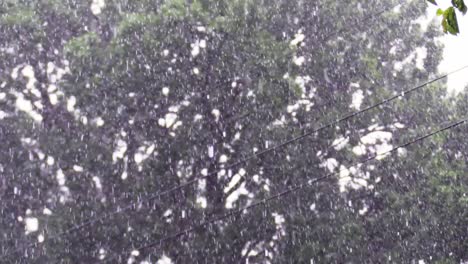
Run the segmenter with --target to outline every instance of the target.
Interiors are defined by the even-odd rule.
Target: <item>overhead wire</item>
[[[144,202],[151,201],[173,192],[189,186],[199,181],[216,175],[221,171],[231,169],[257,158],[291,144],[302,139],[326,129],[332,127],[337,124],[348,120],[356,116],[390,102],[398,98],[403,97],[413,92],[426,86],[431,83],[435,82],[464,69],[468,67],[468,65],[465,66],[426,82],[420,85],[402,92],[399,94],[391,97],[371,106],[345,116],[311,131],[303,133],[301,136],[294,137],[279,144],[248,156],[212,172],[206,174],[169,189],[131,203],[110,213],[105,213],[99,217],[89,219],[61,232],[47,238],[49,240],[54,240],[88,226],[101,222],[106,219],[124,212],[133,208],[137,205]],[[360,22],[361,23],[378,17],[387,11],[392,9],[402,4],[401,2],[393,6],[385,8],[373,15],[367,17]],[[40,242],[35,242],[18,249],[11,252],[7,252],[2,256],[8,256],[25,249],[37,246]],[[338,31],[331,33],[329,36],[345,31],[345,27]]]
[[[180,237],[188,234],[206,226],[228,218],[242,214],[243,212],[265,204],[291,194],[291,195],[300,190],[313,185],[319,182],[327,179],[335,175],[339,175],[343,171],[348,170],[346,167],[335,172],[332,172],[323,176],[310,180],[305,183],[300,184],[290,187],[286,190],[278,193],[239,209],[230,211],[222,215],[209,220],[205,221],[200,224],[193,226],[181,231],[168,236],[166,236],[161,239],[148,243],[141,246],[118,255],[121,256],[135,250],[140,251],[151,247],[160,246],[166,241]],[[435,135],[459,126],[467,122],[468,118],[464,118],[434,131],[397,146],[387,151],[375,154],[354,164],[350,165],[350,167],[357,167],[366,163],[394,152],[401,148],[405,148],[413,144],[417,143]],[[106,260],[106,262],[113,260],[115,256]],[[343,177],[338,177],[339,179]]]
[[[217,175],[222,170],[229,170],[266,154],[284,147],[328,128],[330,128],[338,124],[349,120],[359,115],[386,104],[400,98],[403,98],[431,84],[463,70],[468,68],[468,64],[457,69],[425,82],[412,88],[405,90],[400,93],[387,98],[363,109],[346,115],[342,117],[303,134],[292,138],[281,143],[248,156],[224,167],[220,169],[199,177],[193,179],[184,183],[153,195],[149,197],[143,198],[137,202],[133,202],[126,206],[118,209],[108,214],[104,213],[101,217],[94,218],[70,228],[47,239],[54,240],[85,227],[102,221],[113,216],[117,215],[130,209],[141,203],[151,201],[173,192],[189,186],[199,181]],[[4,253],[2,257],[10,256],[22,250],[36,246],[40,244],[39,242],[34,242],[22,248],[18,248],[10,252]]]

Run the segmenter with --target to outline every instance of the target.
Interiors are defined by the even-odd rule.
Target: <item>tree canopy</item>
[[[105,1],[7,0],[0,3],[0,142],[0,181],[1,185],[0,252],[6,262],[49,263],[143,263],[170,260],[174,263],[303,263],[416,262],[457,263],[468,260],[468,192],[466,126],[461,126],[357,167],[354,163],[380,153],[467,115],[468,99],[465,91],[457,97],[447,97],[445,81],[432,82],[407,96],[402,92],[436,77],[443,47],[435,40],[441,35],[438,24],[424,29],[413,20],[425,13],[427,3],[414,0],[396,7],[397,1],[388,1],[190,0],[111,0]],[[331,172],[337,174],[283,198],[173,237],[177,233],[236,210]],[[401,98],[246,162],[239,161],[399,93]],[[445,31],[455,34],[454,14],[444,11]]]

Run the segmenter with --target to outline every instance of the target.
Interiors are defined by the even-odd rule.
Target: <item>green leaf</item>
[[[438,9],[436,14],[438,15],[436,16],[440,16],[444,14],[444,11],[440,8]]]
[[[429,2],[435,5],[437,5],[436,1],[434,0],[426,0]]]
[[[449,7],[444,11],[442,23],[443,29],[445,33],[449,32],[451,34],[456,35],[459,33],[459,29],[455,11],[454,7]]]
[[[467,6],[465,5],[464,0],[452,0],[452,5],[458,9],[458,10],[464,14],[466,14],[467,10]]]

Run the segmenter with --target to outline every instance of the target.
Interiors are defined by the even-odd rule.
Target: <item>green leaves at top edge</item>
[[[459,29],[455,9],[459,10],[462,14],[466,14],[468,9],[464,2],[464,0],[451,0],[452,6],[453,7],[450,7],[445,10],[439,8],[436,12],[437,16],[443,16],[442,23],[442,25],[444,33],[449,33],[455,35],[459,34]],[[426,0],[429,2],[437,6],[437,2],[434,0]]]
[[[447,32],[451,34],[456,35],[459,33],[459,29],[455,11],[455,7],[449,7],[443,12],[443,16],[442,25],[444,33],[448,33]]]
[[[467,10],[467,6],[465,5],[464,0],[452,0],[452,5],[458,9],[458,10],[464,14],[466,14]]]

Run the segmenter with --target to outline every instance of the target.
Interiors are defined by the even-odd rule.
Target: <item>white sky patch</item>
[[[35,78],[34,69],[31,65],[28,65],[24,66],[22,70],[21,71],[21,72],[23,76],[29,79]]]
[[[366,154],[368,150],[372,153],[374,153],[377,155],[376,159],[382,159],[386,157],[389,153],[382,155],[390,150],[394,147],[392,145],[387,143],[392,139],[393,134],[391,132],[383,131],[373,131],[360,138],[361,144],[354,146],[352,150],[354,154],[360,156]],[[379,129],[383,128],[376,125],[369,126],[369,130]],[[370,145],[369,148],[365,145]]]
[[[381,131],[374,131],[372,132],[371,132],[361,138],[361,142],[365,144],[376,144],[378,140],[384,142],[389,140],[392,138],[392,134],[391,132]]]
[[[386,127],[382,126],[380,126],[377,122],[376,124],[370,125],[367,129],[370,131],[377,131],[382,130]]]
[[[153,154],[154,151],[156,146],[154,145],[156,144],[152,144],[148,146],[145,151],[146,155],[150,155]]]
[[[245,183],[246,182],[242,183],[240,187],[234,191],[226,198],[226,202],[225,206],[227,209],[231,209],[233,208],[233,204],[239,199],[240,195],[248,195],[249,193],[245,187]]]
[[[93,121],[97,127],[102,127],[105,123],[105,121],[100,117],[98,117],[93,120]]]
[[[38,242],[39,243],[45,242],[44,241],[45,239],[43,234],[40,234],[40,236],[39,234],[37,238]]]
[[[52,93],[58,90],[57,86],[54,84],[50,84],[47,89],[47,90],[48,93]]]
[[[167,113],[165,116],[165,124],[166,128],[170,128],[176,121],[178,116],[176,115],[178,114],[172,113]]]
[[[56,179],[59,185],[61,186],[65,185],[66,179],[66,178],[62,170],[60,169],[58,169],[56,175]]]
[[[404,148],[398,148],[397,151],[398,156],[401,157],[405,157],[407,154],[407,150]]]
[[[21,65],[20,65],[18,66],[17,66],[14,68],[13,69],[10,76],[11,76],[12,79],[16,80],[18,78],[18,74],[19,70],[21,67]]]
[[[48,156],[46,160],[47,165],[51,166],[54,165],[55,161],[53,157],[52,156]]]
[[[126,170],[122,173],[121,178],[122,180],[126,180],[128,177],[128,173]]]
[[[141,153],[137,152],[139,153],[135,153],[134,158],[135,163],[140,164],[143,162],[144,158],[144,154],[142,153]]]
[[[393,8],[393,12],[398,13],[402,12],[401,11],[401,5],[402,4],[398,5]]]
[[[24,220],[25,226],[25,230],[26,234],[27,234],[38,231],[39,227],[39,222],[37,218],[33,217],[26,217]]]
[[[35,104],[33,105],[39,109],[43,109],[43,106],[41,102],[40,101],[36,101],[33,103]]]
[[[83,167],[82,167],[78,165],[73,165],[73,170],[76,172],[82,172],[83,171]]]
[[[218,121],[221,114],[220,110],[216,109],[213,109],[211,112],[211,113],[215,118],[216,121]]]
[[[165,127],[166,126],[166,122],[164,118],[159,118],[158,121],[158,125],[162,127]]]
[[[162,89],[162,93],[164,96],[168,96],[170,91],[171,90],[167,87],[163,87]]]
[[[102,10],[105,6],[105,1],[103,0],[93,0],[93,1],[90,7],[91,11],[94,15],[99,15],[102,11]]]
[[[439,39],[444,45],[443,59],[438,68],[441,72],[448,72],[464,66],[468,60],[468,49],[465,48],[468,46],[468,15],[462,15],[457,12],[457,18],[461,33],[455,37],[449,34],[445,34]],[[455,95],[463,90],[468,84],[468,77],[467,70],[448,76],[448,87],[447,89],[450,94]],[[436,1],[439,5],[438,7],[428,3],[429,8],[428,8],[426,16],[421,19],[421,23],[424,27],[434,19],[440,30],[442,30],[440,26],[441,17],[436,17],[436,12],[438,8],[444,9],[452,5],[449,1]]]
[[[349,170],[345,168],[342,164],[340,167],[340,171],[339,176],[338,183],[340,191],[341,192],[345,192],[350,181],[351,180],[349,176],[350,174]]]
[[[358,145],[354,147],[353,146],[352,152],[356,155],[361,156],[365,154],[366,154],[367,151],[365,145],[360,145],[362,144]]]
[[[238,184],[238,182],[242,179],[241,175],[237,173],[237,174],[234,175],[228,185],[224,190],[224,193],[228,193],[232,188]]]
[[[41,96],[40,91],[35,88],[35,84],[37,80],[36,80],[35,76],[34,69],[31,65],[26,65],[21,71],[21,72],[24,77],[28,79],[28,81],[26,85],[26,88],[33,94],[37,97],[39,97]]]
[[[168,216],[172,215],[172,211],[173,210],[169,209],[165,211],[163,215],[165,217],[170,217]]]
[[[296,46],[305,40],[305,35],[301,33],[297,33],[297,35],[296,33],[293,40],[291,40],[290,45],[292,46]]]
[[[417,47],[411,54],[402,61],[399,61],[394,64],[394,70],[397,71],[402,71],[407,65],[414,66],[420,70],[424,70],[424,60],[426,59],[427,55],[427,49],[424,47]],[[413,61],[413,59],[415,61],[415,65]]]
[[[192,55],[194,57],[198,56],[200,52],[200,47],[197,45],[192,44],[191,56]]]
[[[208,157],[213,158],[214,156],[214,146],[212,145],[210,145],[207,147],[208,151]]]
[[[296,55],[293,59],[293,63],[297,65],[298,66],[304,65],[303,64],[305,61],[305,57],[303,56],[296,57]]]
[[[416,65],[415,65],[418,69],[423,70],[424,70],[424,60],[426,59],[427,55],[427,50],[424,46],[424,48],[417,48],[416,51]]]
[[[240,168],[238,174],[242,176],[245,176],[247,172],[246,171],[244,168]]]
[[[368,206],[364,205],[364,207],[357,212],[361,215],[362,215],[366,214],[368,211]]]
[[[200,71],[196,66],[194,69],[193,67],[193,72],[196,76],[197,75],[201,72]]]
[[[207,202],[206,198],[202,196],[198,196],[196,200],[196,203],[202,208],[206,208],[207,206]]]
[[[228,157],[227,156],[223,154],[224,155],[221,155],[219,159],[219,163],[226,163],[228,159]]]
[[[206,49],[207,44],[205,39],[203,39],[198,42],[198,43],[200,47],[204,49],[205,47]]]
[[[257,174],[252,177],[252,178],[255,183],[259,184],[260,182],[260,176]]]
[[[43,160],[45,158],[45,154],[39,150],[36,151],[38,152],[36,152],[40,160]]]
[[[217,173],[218,179],[220,179],[226,175],[226,170],[223,169],[221,170]]]
[[[352,94],[352,102],[350,106],[350,107],[355,109],[359,111],[362,104],[364,97],[363,91],[360,89],[356,91]]]
[[[37,122],[41,122],[42,120],[42,116],[37,112],[33,110],[33,105],[31,102],[31,101],[24,99],[24,98],[23,94],[19,93],[15,93],[16,97],[15,105],[17,109],[26,113],[35,121]]]
[[[338,162],[337,160],[333,158],[330,158],[328,159],[323,162],[322,162],[321,166],[326,168],[331,172],[333,172],[338,166]]]
[[[174,105],[176,106],[170,106],[168,109],[169,112],[177,113],[179,111],[180,107],[179,105]]]
[[[48,95],[49,97],[50,102],[52,105],[56,105],[58,102],[59,101],[58,96],[56,93],[52,93]]]
[[[272,215],[274,219],[276,225],[281,225],[285,223],[285,219],[283,215],[276,213],[272,213]]]
[[[80,121],[85,125],[89,124],[88,123],[88,118],[86,116],[82,116],[81,118],[80,116]]]
[[[191,44],[192,49],[191,51],[191,55],[194,57],[198,56],[200,53],[201,49],[207,48],[206,47],[206,40],[197,40],[196,42]]]
[[[54,70],[55,68],[55,64],[52,62],[48,62],[47,65],[46,70],[47,74],[51,74]]]
[[[152,144],[151,145],[147,147],[145,146],[140,147],[136,153],[135,152],[134,158],[135,162],[139,165],[140,164],[145,160],[153,153],[155,149],[155,145],[153,144]]]
[[[65,204],[66,202],[70,200],[71,193],[70,192],[69,188],[65,186],[61,186],[60,188],[60,192],[59,201],[61,204]]]
[[[117,141],[117,145],[116,148],[113,153],[113,161],[115,162],[119,159],[123,159],[126,151],[127,149],[127,143],[124,141],[120,139]]]
[[[378,160],[384,159],[384,158],[390,154],[389,151],[393,149],[393,146],[387,143],[383,143],[375,146],[376,150],[376,155],[379,155],[375,158]]]
[[[349,141],[349,137],[343,138],[345,137],[342,137],[335,139],[332,144],[337,151],[338,149],[338,151],[342,149],[347,145]]]
[[[303,96],[305,93],[305,88],[306,84],[312,80],[310,76],[297,76],[294,81],[301,89],[303,93]]]
[[[369,178],[369,174],[370,173],[366,172],[365,173],[358,168],[354,167],[346,168],[345,166],[341,165],[340,167],[340,171],[338,181],[340,192],[344,192],[350,189],[354,189],[355,190],[368,187],[368,184],[367,179]]]
[[[392,125],[392,126],[397,129],[401,129],[405,127],[405,125],[401,123],[397,122]]]
[[[288,105],[286,111],[287,109],[287,113],[293,113],[297,111],[298,110],[299,110],[300,105],[296,103],[297,104],[292,105]]]
[[[67,103],[67,109],[69,112],[73,112],[74,110],[74,108],[76,104],[76,97],[74,96],[70,96],[70,98],[68,98]]]
[[[101,248],[100,250],[99,248],[99,259],[102,260],[105,258],[107,253],[105,249]]]
[[[102,189],[102,185],[99,177],[95,176],[92,178],[92,179],[94,183],[96,188],[98,189]]]
[[[52,215],[52,211],[50,209],[46,208],[43,209],[43,214],[46,215]]]
[[[409,55],[404,60],[395,62],[394,66],[394,70],[399,72],[403,70],[404,69],[406,65],[411,64],[413,59],[416,57],[416,50]]]

